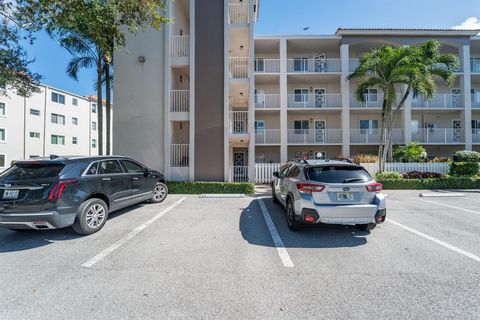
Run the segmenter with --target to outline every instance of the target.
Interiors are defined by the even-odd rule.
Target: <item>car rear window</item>
[[[364,169],[360,167],[352,166],[332,165],[330,166],[313,167],[308,169],[307,173],[310,180],[327,183],[358,183],[371,181],[372,179],[371,175]]]
[[[56,163],[18,163],[8,169],[0,175],[0,179],[9,181],[20,180],[47,179],[56,178],[65,166],[64,164]]]

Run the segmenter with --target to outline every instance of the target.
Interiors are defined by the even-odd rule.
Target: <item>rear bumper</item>
[[[70,213],[60,213],[56,211],[45,211],[47,212],[23,213],[0,213],[0,227],[3,227],[15,229],[35,229],[39,230],[48,229],[53,229],[67,227],[73,225],[76,216],[76,212]]]

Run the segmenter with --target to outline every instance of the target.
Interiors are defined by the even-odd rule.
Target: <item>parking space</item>
[[[36,232],[14,232],[0,229],[0,287],[9,289],[0,291],[0,319],[46,319],[57,318],[80,319],[107,318],[187,318],[330,319],[411,318],[434,319],[475,319],[480,317],[480,262],[454,249],[480,256],[480,215],[452,208],[445,205],[474,210],[479,194],[471,192],[460,198],[418,198],[418,191],[393,191],[389,193],[387,219],[392,219],[370,231],[359,231],[350,226],[330,225],[309,226],[298,232],[292,232],[287,227],[283,208],[265,197],[203,199],[196,196],[171,196],[161,205],[144,204],[113,214],[104,229],[92,236],[79,237],[68,229]]]

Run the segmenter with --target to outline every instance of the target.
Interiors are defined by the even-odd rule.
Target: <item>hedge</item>
[[[469,177],[445,177],[447,178],[427,179],[403,179],[399,180],[395,179],[387,179],[379,180],[383,185],[383,190],[402,190],[439,189],[480,189],[480,177],[471,178]]]
[[[450,164],[450,175],[455,176],[474,176],[478,174],[480,169],[479,164],[478,162],[454,162]]]
[[[254,183],[240,183],[232,182],[234,183],[222,182],[185,182],[171,181],[167,183],[169,193],[174,194],[254,194]]]
[[[462,150],[464,151],[459,151],[455,152],[453,156],[453,160],[456,162],[480,162],[480,153],[475,151],[474,151]]]

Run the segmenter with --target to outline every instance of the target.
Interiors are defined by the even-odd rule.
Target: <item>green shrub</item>
[[[480,167],[478,162],[454,162],[450,164],[450,175],[455,176],[476,176],[479,172]]]
[[[436,178],[436,179],[444,177],[443,176],[443,175],[439,173],[433,172],[429,172],[413,171],[409,171],[411,172],[404,173],[403,176],[404,179],[425,179]]]
[[[464,150],[463,151],[459,151],[455,152],[453,156],[453,160],[456,162],[480,162],[480,152]]]
[[[398,146],[393,152],[393,157],[395,161],[402,162],[424,162],[426,158],[426,151],[424,147],[420,145],[416,142],[412,142],[405,146]]]
[[[233,194],[231,193],[240,194],[254,194],[254,183],[239,183],[217,182],[184,182],[172,181],[167,183],[169,189],[169,193],[174,194]]]
[[[375,178],[378,182],[378,180],[387,179],[403,179],[403,175],[401,173],[393,171],[384,171],[386,172],[377,173],[375,176]]]
[[[460,177],[448,177],[450,178],[430,179],[388,179],[378,181],[381,182],[384,190],[411,190],[434,189],[480,189],[480,178]]]

